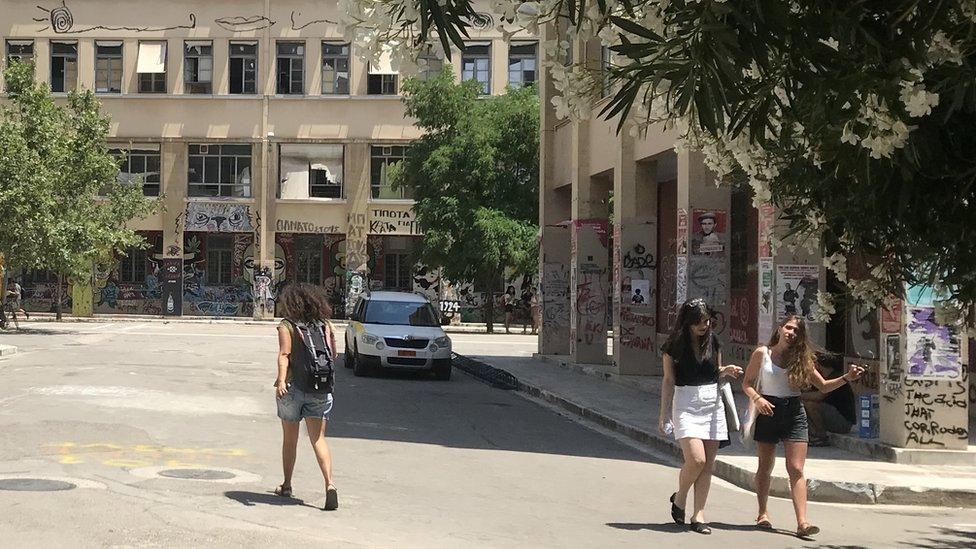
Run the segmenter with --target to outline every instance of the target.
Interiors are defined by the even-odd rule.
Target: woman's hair
[[[794,338],[784,354],[784,361],[788,379],[792,388],[802,390],[810,384],[809,379],[810,372],[814,369],[815,360],[814,356],[815,348],[809,337],[805,321],[802,316],[790,314],[776,327],[771,335],[768,345],[771,348],[779,342],[780,329],[791,321],[796,321],[796,330]]]
[[[306,323],[323,322],[331,318],[332,310],[325,292],[321,287],[306,283],[293,283],[286,286],[277,299],[277,304],[283,317],[289,320]]]
[[[711,324],[705,334],[699,342],[699,355],[695,354],[692,344],[691,327],[711,318],[712,313],[703,299],[688,300],[680,307],[674,327],[662,347],[663,351],[672,357],[677,362],[688,353],[694,358],[700,357],[702,361],[713,358],[712,357],[717,350]]]
[[[515,288],[513,285],[509,285],[506,290],[506,293],[513,293],[515,292]]]

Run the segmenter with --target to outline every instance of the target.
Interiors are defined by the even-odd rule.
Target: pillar
[[[614,195],[613,312],[613,361],[618,373],[628,375],[648,375],[657,372],[656,363],[649,358],[654,351],[656,338],[657,240],[656,209],[656,195],[650,191],[654,181],[647,166],[639,166],[634,160],[634,140],[626,126],[620,134],[620,145],[614,168]]]
[[[371,191],[369,168],[370,145],[362,143],[346,144],[347,189],[348,209],[348,226],[346,238],[346,316],[352,313],[360,297],[368,291],[368,250],[367,246],[368,230],[367,209]]]
[[[165,316],[182,316],[184,259],[183,238],[185,222],[187,188],[186,177],[188,166],[187,146],[184,142],[164,141],[161,146],[161,188],[164,204],[162,215],[163,223],[163,255],[161,267],[161,309]]]

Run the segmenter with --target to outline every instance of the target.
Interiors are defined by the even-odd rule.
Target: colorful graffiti
[[[250,206],[245,204],[229,203],[197,202],[189,202],[185,214],[185,231],[221,232],[251,232],[255,230],[251,216]]]

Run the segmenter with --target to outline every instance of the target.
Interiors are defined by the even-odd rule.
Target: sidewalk
[[[580,371],[587,366],[564,367],[540,358],[492,357],[478,356],[472,358],[508,372],[519,380],[519,390],[565,409],[570,412],[679,458],[680,450],[676,442],[659,434],[657,428],[660,405],[660,379],[621,375],[611,383]],[[805,470],[808,481],[810,500],[816,501],[867,504],[908,504],[976,508],[976,467],[913,465],[891,463],[877,460],[834,447],[809,449]],[[732,446],[721,449],[716,466],[716,475],[740,487],[751,490],[757,461],[753,451],[745,448],[735,439]],[[777,459],[771,490],[773,496],[790,497],[784,458]],[[740,415],[747,403],[744,395],[736,394]]]
[[[248,317],[167,316],[150,315],[110,314],[96,314],[91,317],[76,317],[69,314],[63,314],[61,322],[67,323],[130,323],[134,322],[145,323],[229,324],[248,325],[260,325],[275,324],[281,321],[280,318],[265,320],[258,320]],[[487,334],[487,329],[485,323],[463,323],[459,325],[446,325],[442,326],[445,332],[452,333],[478,333]],[[31,313],[30,320],[20,322],[56,322],[56,315],[52,313]],[[338,327],[344,327],[349,324],[347,320],[336,319],[333,324]],[[504,334],[504,326],[496,323],[494,334]]]

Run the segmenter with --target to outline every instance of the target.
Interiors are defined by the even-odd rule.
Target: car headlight
[[[373,345],[379,342],[381,340],[378,336],[367,333],[361,334],[361,340],[364,344],[369,345]]]
[[[434,342],[437,346],[444,348],[449,348],[451,344],[451,339],[447,336],[443,336],[435,339]]]

